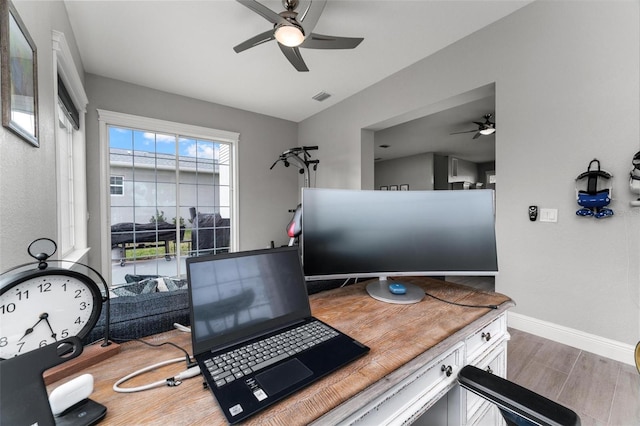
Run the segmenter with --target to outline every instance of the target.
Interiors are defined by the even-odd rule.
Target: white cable
[[[188,327],[178,323],[174,323],[173,326],[177,329],[183,332],[188,332],[190,333],[191,331],[190,327]]]
[[[114,391],[122,393],[130,393],[142,391],[162,386],[178,386],[184,380],[196,376],[200,374],[200,369],[198,366],[192,367],[175,376],[159,381],[137,387],[129,388],[122,388],[120,385],[136,376],[163,366],[178,362],[183,362],[185,357],[181,357],[164,361],[144,368],[134,372],[118,380],[113,386]]]

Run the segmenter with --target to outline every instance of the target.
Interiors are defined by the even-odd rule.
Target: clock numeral
[[[86,302],[81,302],[80,305],[80,310],[86,310],[88,306]]]
[[[15,311],[16,307],[15,303],[11,303],[4,305],[0,305],[0,313],[3,314],[7,313],[11,313]]]
[[[51,283],[47,282],[43,283],[45,284],[39,284],[38,287],[39,288],[41,293],[46,292],[50,292],[51,290]]]
[[[8,342],[8,338],[6,337],[1,337],[0,340],[0,347],[4,347],[7,346]]]
[[[84,322],[81,319],[81,317],[77,317],[77,319],[73,322],[76,324],[81,324]]]
[[[75,289],[75,294],[74,298],[81,298],[82,290],[78,290],[80,289],[76,290]]]
[[[24,296],[24,299],[28,299],[29,297],[29,290],[24,291],[20,290],[17,290],[16,295],[18,296],[18,300],[22,300]]]
[[[69,334],[68,329],[63,329],[61,333],[61,338],[64,338],[62,339],[69,337]]]
[[[42,340],[41,342],[40,340],[39,347],[43,347],[48,345],[46,344],[48,344],[46,340]]]
[[[18,342],[17,345],[19,346],[18,353],[22,351],[22,349],[26,342]]]

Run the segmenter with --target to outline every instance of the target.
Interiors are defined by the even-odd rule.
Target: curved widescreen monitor
[[[404,276],[495,275],[498,270],[495,233],[494,192],[489,190],[431,191],[384,191],[304,188],[302,195],[302,253],[304,272],[307,280],[338,278]]]

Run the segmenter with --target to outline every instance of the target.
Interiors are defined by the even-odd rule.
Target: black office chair
[[[471,365],[467,365],[460,370],[458,377],[458,381],[461,387],[474,393],[497,405],[508,426],[577,426],[581,424],[579,416],[573,411],[557,403],[512,382]]]

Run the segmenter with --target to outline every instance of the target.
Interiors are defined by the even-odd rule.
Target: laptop
[[[186,262],[189,287],[191,328],[193,352],[207,384],[230,424],[242,421],[367,353],[368,347],[312,316],[298,250],[295,246],[270,249],[238,252],[187,258]]]

